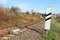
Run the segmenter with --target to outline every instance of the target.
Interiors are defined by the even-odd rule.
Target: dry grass
[[[28,14],[17,14],[19,15],[15,18],[11,18],[5,22],[3,21],[0,22],[0,28],[12,25],[25,24],[23,23],[35,22],[43,20],[40,18],[41,17],[30,15],[31,14],[26,15]]]

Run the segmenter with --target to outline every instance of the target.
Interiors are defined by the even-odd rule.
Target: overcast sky
[[[31,9],[32,9],[37,12],[40,12],[45,13],[45,9],[47,6],[51,6],[52,8],[52,12],[55,13],[59,13],[60,11],[60,0],[0,0],[0,4],[2,4],[7,7],[16,6],[20,8],[21,8],[22,11],[28,11],[26,10],[31,11]]]

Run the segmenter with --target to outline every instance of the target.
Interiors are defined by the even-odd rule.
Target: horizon
[[[45,13],[45,10],[47,6],[51,6],[52,8],[52,13],[60,13],[60,8],[59,10],[60,6],[60,5],[57,4],[60,4],[59,0],[23,0],[25,1],[21,0],[0,0],[0,5],[2,5],[6,7],[16,6],[22,9],[20,10],[26,12],[27,11],[31,11],[32,9],[36,12]]]

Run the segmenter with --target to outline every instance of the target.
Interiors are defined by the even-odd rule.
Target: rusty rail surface
[[[0,33],[0,37],[3,37],[9,34],[8,32],[8,28],[9,29],[16,27],[20,27],[18,28],[23,29],[27,27],[25,26],[30,26],[39,22],[33,22],[35,21],[31,22],[19,25],[12,26],[5,28],[0,29],[1,30],[3,30],[3,32],[6,28],[7,32],[4,32]]]

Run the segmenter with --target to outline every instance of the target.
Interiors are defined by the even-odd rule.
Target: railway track
[[[24,25],[22,24],[22,25],[15,25],[18,26],[19,28],[23,30],[22,32],[19,32],[19,34],[18,35],[14,35],[14,36],[8,36],[9,34],[7,36],[8,38],[10,37],[10,39],[7,40],[20,40],[21,39],[21,40],[29,40],[30,39],[30,40],[35,40],[36,39],[36,40],[40,40],[40,37],[42,34],[44,30],[43,30],[44,26],[43,26],[44,25],[44,21],[35,23],[35,22],[29,23]],[[35,37],[35,36],[37,36]],[[39,37],[37,38],[37,37]],[[26,26],[27,26],[27,27]],[[14,27],[13,27],[14,28]],[[25,29],[26,28],[26,29]],[[6,34],[5,34],[6,35]],[[29,35],[30,35],[30,36]],[[25,38],[26,37],[26,38]],[[34,39],[33,38],[34,38]],[[2,40],[2,39],[1,40]]]
[[[37,22],[29,22],[28,24],[26,23],[27,24],[18,25],[12,26],[5,28],[0,29],[0,37],[2,37],[8,34],[8,31],[16,27],[20,27],[18,28],[23,29],[27,27],[25,26],[30,26],[36,23],[39,23]]]

